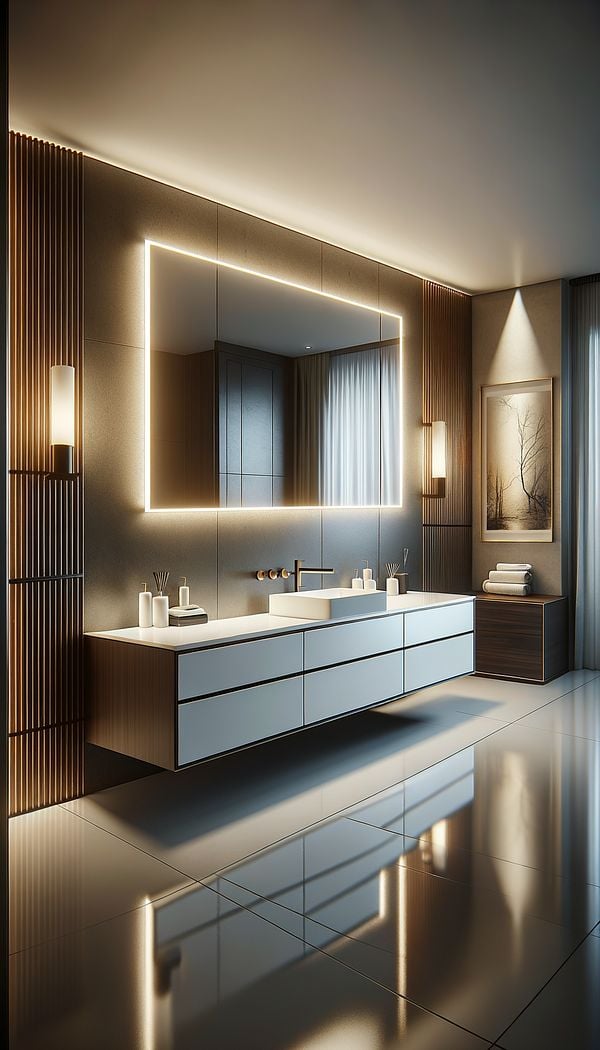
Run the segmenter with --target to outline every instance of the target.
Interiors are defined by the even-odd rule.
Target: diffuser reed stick
[[[170,574],[170,571],[154,571],[153,574],[156,584],[159,596],[162,596],[164,590],[166,590]]]

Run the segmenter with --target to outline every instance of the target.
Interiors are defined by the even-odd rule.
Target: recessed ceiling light
[[[305,348],[305,350],[309,350],[312,349],[312,346],[306,345]]]

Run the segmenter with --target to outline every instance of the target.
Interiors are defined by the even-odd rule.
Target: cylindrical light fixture
[[[446,421],[433,421],[431,425],[432,430],[431,441],[431,452],[432,478],[447,478],[446,455]]]
[[[75,368],[67,365],[56,365],[51,367],[51,427],[52,473],[58,476],[73,475],[73,450],[75,442]]]

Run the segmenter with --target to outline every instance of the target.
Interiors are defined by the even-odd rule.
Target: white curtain
[[[325,402],[323,434],[324,444],[322,487],[322,505],[347,505],[362,506],[400,503],[400,364],[398,343],[332,355],[330,361],[327,398]]]
[[[575,666],[600,669],[600,532],[598,527],[600,508],[600,282],[591,281],[572,286],[572,315],[573,447],[573,570],[575,589]]]

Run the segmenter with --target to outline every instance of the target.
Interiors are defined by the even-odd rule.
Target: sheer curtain
[[[600,533],[598,525],[600,506],[600,280],[590,280],[572,285],[572,338],[571,342],[573,397],[572,427],[573,445],[573,568],[575,591],[575,666],[600,669]]]
[[[324,416],[324,469],[322,495],[324,505],[364,505],[395,504],[400,503],[400,364],[398,343],[332,355],[329,373],[328,395]]]

